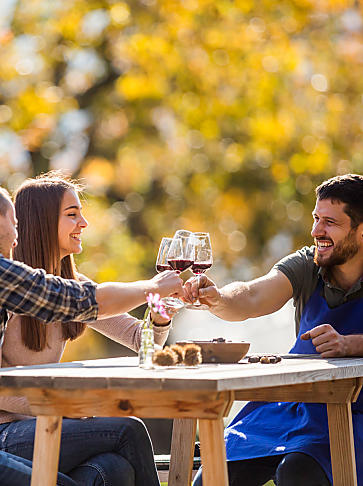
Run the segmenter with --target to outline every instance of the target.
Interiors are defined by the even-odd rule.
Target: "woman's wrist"
[[[171,325],[171,320],[169,320],[169,321],[161,323],[154,322],[153,325],[157,327],[167,327]]]

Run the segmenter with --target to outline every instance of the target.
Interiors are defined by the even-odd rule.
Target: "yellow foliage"
[[[114,23],[118,25],[124,25],[129,23],[130,19],[130,10],[127,4],[123,2],[117,2],[111,6],[110,11],[111,18]]]
[[[85,8],[79,4],[77,9],[72,10],[65,15],[61,15],[57,20],[53,20],[53,28],[60,33],[67,39],[73,40],[77,38],[80,28],[83,16],[85,12]]]
[[[1,33],[0,179],[11,188],[22,178],[51,168],[61,160],[88,182],[88,202],[84,203],[86,217],[91,224],[84,233],[84,253],[76,257],[80,270],[96,280],[120,279],[126,281],[145,277],[154,273],[154,263],[160,238],[182,227],[211,232],[217,268],[222,268],[223,278],[233,278],[237,258],[243,258],[252,275],[264,267],[270,239],[278,232],[290,234],[293,248],[305,243],[309,231],[306,224],[314,202],[314,187],[324,179],[345,172],[361,172],[363,160],[361,138],[361,83],[363,72],[359,57],[362,34],[359,28],[361,13],[354,0],[264,0],[260,2],[249,0],[167,0],[128,2],[124,0],[28,0],[17,3]],[[295,217],[287,218],[287,208]]]
[[[86,161],[81,173],[81,176],[85,178],[91,187],[96,189],[108,186],[114,181],[115,170],[112,163],[106,159],[99,157],[89,157]]]
[[[316,5],[318,9],[325,11],[333,11],[337,12],[343,9],[346,9],[353,6],[355,2],[353,1],[355,0],[317,0]]]
[[[163,97],[167,91],[167,85],[164,79],[157,75],[156,73],[150,76],[140,73],[134,72],[121,77],[117,80],[117,88],[121,95],[127,100],[132,101],[139,99],[152,98],[158,99]]]
[[[254,138],[262,140],[266,143],[277,144],[277,145],[290,136],[291,131],[292,127],[292,120],[286,117],[282,117],[282,119],[279,119],[266,113],[251,119],[249,125],[251,132],[251,134]]]
[[[279,162],[274,162],[271,166],[271,173],[276,182],[281,183],[286,182],[289,177],[289,170],[287,164],[286,164]]]
[[[237,189],[231,189],[226,192],[218,194],[213,205],[213,212],[215,220],[221,220],[227,216],[231,216],[244,228],[248,228],[252,218],[251,209],[243,193]]]
[[[213,119],[205,119],[201,124],[200,130],[203,135],[207,138],[209,139],[213,139],[217,138],[220,134],[220,132],[217,121]]]
[[[57,110],[56,104],[48,101],[43,97],[37,94],[33,88],[29,88],[19,94],[15,105],[14,103],[13,116],[10,122],[12,127],[16,130],[20,130],[26,127],[37,117],[39,113],[44,114],[51,114],[56,112]]]
[[[152,165],[145,164],[141,156],[141,153],[127,146],[120,149],[118,156],[118,162],[116,168],[116,178],[114,182],[122,194],[126,194],[132,190],[143,192],[146,191],[150,184],[150,177],[152,170]]]

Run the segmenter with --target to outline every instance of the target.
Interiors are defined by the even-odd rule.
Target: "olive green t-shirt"
[[[298,334],[302,312],[305,305],[316,288],[319,278],[322,278],[323,284],[323,295],[329,307],[334,308],[348,301],[359,298],[363,298],[363,276],[347,291],[339,288],[333,285],[329,282],[326,270],[316,265],[313,259],[314,258],[315,246],[307,247],[307,246],[285,257],[275,264],[274,268],[282,272],[289,280],[293,288],[293,297],[295,309],[295,317],[296,333]]]

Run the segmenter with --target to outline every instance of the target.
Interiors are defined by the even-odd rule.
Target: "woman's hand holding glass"
[[[164,237],[161,241],[156,262],[156,271],[162,275],[161,271],[162,272],[169,270],[172,270],[172,268],[168,262],[168,256],[170,248],[173,238],[168,238]],[[178,298],[170,296],[162,298],[167,312],[171,319],[184,305],[184,302]],[[182,291],[179,295],[183,295]]]

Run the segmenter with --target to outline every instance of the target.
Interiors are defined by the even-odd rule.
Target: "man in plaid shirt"
[[[162,297],[172,294],[183,295],[182,281],[176,273],[171,271],[160,274],[149,280],[130,283],[104,283],[98,285],[92,282],[78,282],[74,280],[66,280],[53,275],[47,275],[45,271],[40,269],[34,269],[22,263],[10,260],[12,248],[17,245],[17,223],[13,204],[7,191],[0,187],[0,352],[8,318],[8,312],[33,316],[45,322],[93,321],[99,318],[108,317],[126,312],[144,303],[146,293],[159,293]],[[30,485],[31,471],[31,462],[0,450],[0,486],[21,486]],[[57,482],[58,486],[76,486],[76,482],[59,472]]]

